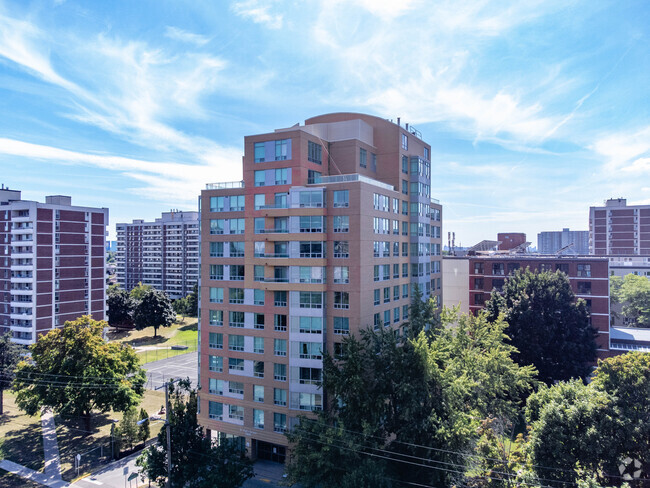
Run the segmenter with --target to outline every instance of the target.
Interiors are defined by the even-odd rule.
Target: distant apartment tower
[[[625,255],[629,256],[638,255],[650,256],[650,205],[641,205],[627,206],[626,199],[608,199],[603,207],[590,207],[589,224],[590,239],[589,244],[591,254],[616,256]]]
[[[284,461],[287,443],[283,433],[292,426],[298,415],[321,409],[325,398],[317,385],[322,378],[323,352],[339,353],[343,337],[367,327],[385,327],[401,334],[415,284],[440,306],[441,302],[441,205],[431,198],[430,148],[415,129],[369,115],[340,113],[315,117],[290,128],[245,138],[242,182],[209,184],[201,196],[201,222],[200,421],[215,436],[235,437],[246,444],[254,457]]]
[[[90,315],[97,320],[105,320],[105,244],[108,209],[76,206],[71,206],[71,196],[47,196],[45,203],[22,200],[20,191],[5,189],[4,184],[0,190],[0,333],[10,332],[13,341],[22,344],[32,344],[42,334],[82,315]]]
[[[137,286],[139,282],[165,292],[172,299],[182,298],[191,292],[194,285],[198,282],[199,268],[199,213],[195,211],[172,211],[162,213],[162,217],[150,222],[135,220],[131,223],[116,223],[117,239],[116,263],[117,267],[117,281],[120,286],[128,291]]]
[[[541,254],[553,254],[569,245],[572,245],[567,251],[568,254],[584,255],[589,255],[589,231],[570,231],[569,228],[563,228],[562,231],[546,231],[538,233],[538,247],[537,251]]]

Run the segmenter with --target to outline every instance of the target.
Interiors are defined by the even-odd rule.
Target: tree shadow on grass
[[[134,347],[144,346],[151,345],[155,345],[166,342],[170,338],[159,335],[155,337],[152,336],[136,338],[132,340],[124,342]]]
[[[178,328],[179,331],[198,331],[198,322],[196,322],[189,324]]]
[[[15,407],[0,416],[0,426],[2,433],[0,436],[0,458],[9,460],[25,466],[36,471],[42,471],[44,467],[42,432],[39,417],[27,417]],[[27,424],[28,419],[34,419],[34,421]]]

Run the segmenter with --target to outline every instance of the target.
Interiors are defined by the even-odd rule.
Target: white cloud
[[[617,133],[604,136],[594,143],[591,148],[598,153],[606,158],[607,162],[605,166],[606,171],[611,172],[622,171],[626,173],[650,173],[650,126],[646,126],[634,131]]]
[[[206,44],[210,41],[210,38],[199,34],[189,32],[173,26],[167,26],[165,30],[165,36],[173,40],[177,40],[183,42],[194,44],[198,46],[202,46]]]
[[[272,29],[280,29],[283,25],[283,15],[279,14],[273,14],[269,11],[271,10],[269,5],[264,5],[258,0],[244,0],[233,3],[232,8],[233,12],[237,15],[252,20],[254,23],[263,24]]]

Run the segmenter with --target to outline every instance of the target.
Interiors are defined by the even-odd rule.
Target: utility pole
[[[155,388],[158,390],[164,387],[165,393],[165,407],[166,417],[165,422],[167,442],[167,461],[168,467],[167,469],[168,473],[166,485],[166,488],[171,488],[172,461],[171,450],[171,429],[169,419],[170,412],[169,393],[169,385],[179,380],[172,378],[169,382],[163,383],[163,386]]]

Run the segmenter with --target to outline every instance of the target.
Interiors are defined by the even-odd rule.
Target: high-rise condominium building
[[[321,409],[325,398],[317,385],[322,376],[323,350],[336,355],[344,336],[368,327],[388,327],[400,334],[415,286],[441,304],[441,205],[431,198],[430,148],[415,129],[371,116],[346,112],[315,117],[298,126],[245,138],[242,182],[209,184],[201,196],[201,290],[200,345],[201,423],[216,436],[236,436],[255,457],[284,460],[287,442],[283,434],[299,414]]]
[[[0,190],[0,333],[11,332],[14,343],[31,344],[42,334],[82,315],[90,315],[97,320],[105,320],[105,244],[108,209],[72,206],[70,196],[48,196],[45,203],[22,200],[20,191],[5,189],[4,184]]]
[[[562,231],[546,231],[538,233],[538,247],[537,251],[541,254],[554,254],[558,251],[568,246],[572,246],[566,250],[566,254],[585,255],[589,254],[589,231],[571,231],[567,228],[563,228]]]
[[[650,205],[640,205],[628,206],[625,199],[608,199],[603,207],[590,207],[589,222],[590,244],[590,253],[597,255],[627,256],[640,255],[650,256]]]
[[[166,292],[169,297],[174,299],[183,297],[190,293],[198,280],[199,270],[199,213],[195,211],[172,211],[162,213],[162,217],[150,222],[135,220],[131,223],[116,223],[117,239],[116,259],[118,284],[128,291],[137,286],[140,282]]]

